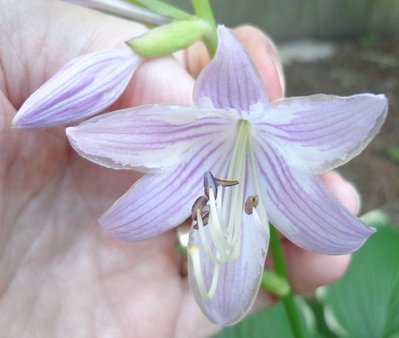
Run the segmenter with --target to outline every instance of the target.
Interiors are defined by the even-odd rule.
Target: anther
[[[208,224],[209,220],[209,210],[206,210],[201,212],[201,216],[200,214],[202,220],[203,226],[206,226]],[[197,219],[194,221],[193,228],[197,230],[199,229],[198,221]]]
[[[216,198],[217,194],[217,185],[215,179],[215,178],[212,173],[208,171],[208,172],[205,173],[204,178],[204,192],[205,196],[209,199],[209,190],[212,189]]]
[[[249,196],[246,201],[245,204],[244,211],[245,209],[246,214],[250,215],[253,213],[253,209],[256,208],[259,202],[259,199],[257,195],[253,196]]]
[[[214,178],[216,184],[225,187],[229,187],[234,186],[239,184],[239,181],[235,180],[223,179],[218,178]]]
[[[192,209],[191,217],[193,222],[195,222],[193,226],[195,228],[193,229],[198,229],[197,216],[197,209],[198,211],[199,209],[203,224],[206,225],[208,224],[209,216],[209,206],[207,205],[208,201],[208,198],[204,196],[200,196],[194,203]]]
[[[199,209],[201,214],[203,212],[208,202],[208,198],[204,196],[200,196],[194,203],[192,207],[192,211],[191,216],[193,221],[197,220],[197,210]]]

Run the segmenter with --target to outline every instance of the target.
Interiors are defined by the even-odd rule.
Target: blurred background
[[[317,38],[340,39],[356,38],[373,35],[384,37],[399,37],[399,4],[397,0],[279,0],[213,0],[212,3],[217,21],[230,27],[245,23],[253,24],[265,30],[278,42],[288,40],[307,38]],[[190,1],[184,0],[172,0],[168,2],[176,4],[190,11]]]
[[[356,185],[362,196],[362,213],[378,208],[387,212],[393,224],[399,224],[399,0],[247,0],[213,0],[212,3],[217,21],[231,27],[246,23],[260,27],[276,41],[283,62],[286,79],[286,96],[297,96],[318,93],[349,95],[362,92],[383,93],[388,97],[390,102],[388,119],[379,135],[362,154],[338,170]],[[190,2],[186,0],[173,0],[169,2],[191,11]]]

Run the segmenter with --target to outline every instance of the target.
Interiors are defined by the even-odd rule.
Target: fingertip
[[[266,92],[270,100],[273,101],[284,96],[285,86],[285,82],[282,65],[278,53],[277,49],[273,41],[261,30],[253,26],[247,25],[236,28],[234,31],[237,37],[246,48],[260,75],[264,84]]]
[[[342,277],[349,265],[351,259],[351,255],[339,255],[335,256],[318,254],[306,251],[285,240],[283,243],[283,248],[287,264],[289,275],[295,292],[300,293],[314,291],[317,287],[331,283]]]

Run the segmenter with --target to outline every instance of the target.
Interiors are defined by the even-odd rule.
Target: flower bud
[[[12,123],[14,128],[47,128],[70,123],[85,118],[95,115],[108,107],[118,99],[127,86],[141,59],[128,50],[113,49],[101,51],[83,55],[71,61],[63,67],[28,98],[19,110]]]
[[[134,52],[143,57],[155,57],[167,55],[187,47],[199,40],[211,29],[210,25],[206,21],[198,19],[190,20],[178,21],[162,26],[156,28],[136,38],[134,38],[126,42],[127,44]]]

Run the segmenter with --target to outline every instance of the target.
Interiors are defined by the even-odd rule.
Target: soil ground
[[[389,113],[386,121],[380,132],[362,154],[338,169],[346,178],[353,182],[362,195],[362,213],[378,208],[387,211],[393,224],[399,225],[399,163],[395,163],[387,154],[387,149],[393,146],[399,147],[399,41],[378,42],[341,42],[336,44],[335,54],[329,59],[311,62],[294,62],[285,66],[287,90],[287,96],[297,96],[321,93],[340,95],[345,96],[363,92],[378,93],[383,93],[389,98]]]

